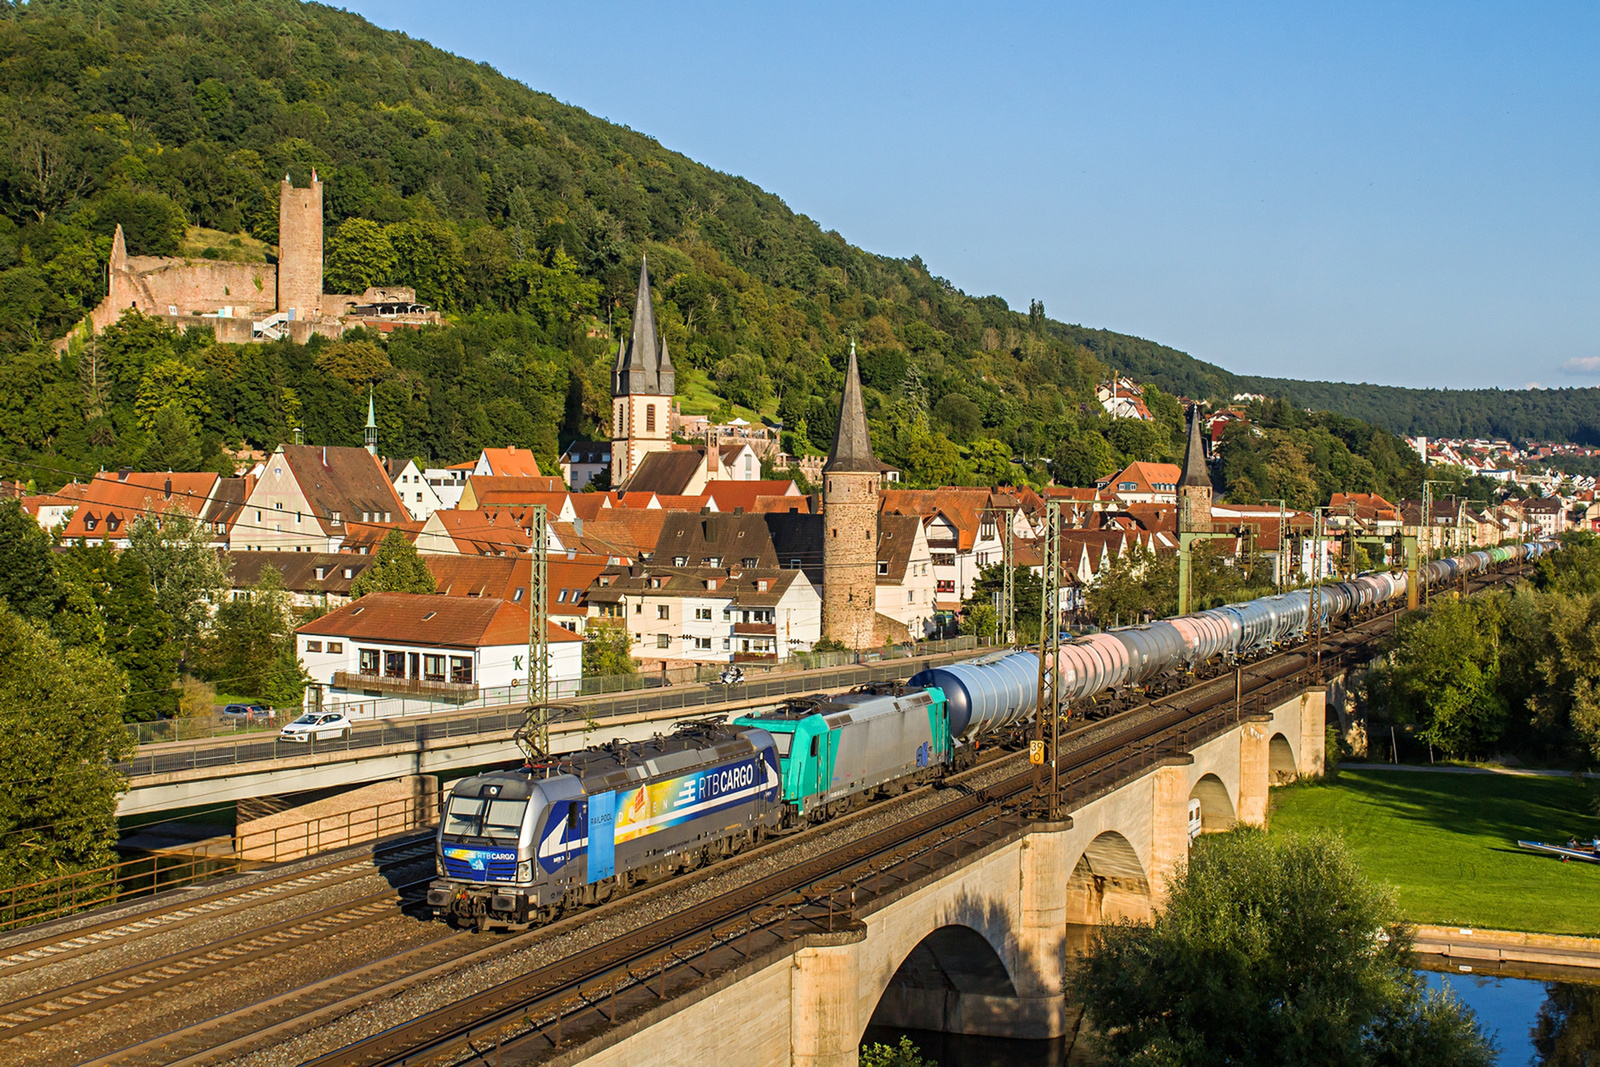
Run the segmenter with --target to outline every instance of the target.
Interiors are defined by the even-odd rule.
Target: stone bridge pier
[[[1061,821],[1034,823],[984,849],[957,859],[917,882],[860,905],[850,926],[828,934],[811,934],[676,998],[648,1016],[613,1028],[562,1059],[612,1064],[790,1063],[796,1067],[854,1066],[864,1030],[869,1024],[1011,1038],[1058,1038],[1076,1023],[1064,986],[1069,957],[1083,941],[1085,928],[1125,918],[1146,922],[1166,897],[1172,879],[1188,853],[1192,815],[1197,814],[1200,833],[1265,822],[1270,785],[1323,770],[1325,691],[1315,687],[1242,722],[1204,743],[1078,805]]]

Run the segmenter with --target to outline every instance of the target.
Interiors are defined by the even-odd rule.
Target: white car
[[[320,739],[338,738],[348,736],[352,728],[352,724],[348,717],[342,713],[322,712],[324,713],[307,713],[285,726],[280,733],[280,740],[303,742]]]

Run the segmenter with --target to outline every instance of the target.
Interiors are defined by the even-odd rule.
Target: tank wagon
[[[1030,721],[1037,703],[1040,659],[1034,650],[1010,650],[920,671],[903,687],[865,687],[740,717],[731,725],[693,723],[646,743],[617,742],[571,754],[557,763],[466,778],[453,789],[438,832],[438,875],[427,896],[437,916],[485,928],[545,922],[570,906],[601,903],[620,889],[726,856],[773,833],[833,817],[858,803],[903,791],[973,761],[980,746],[1013,740]],[[1139,689],[1166,677],[1259,656],[1302,641],[1313,627],[1383,609],[1408,591],[1407,574],[1374,573],[1323,586],[1067,640],[1060,647],[1056,671],[1063,701],[1081,707],[1103,693]],[[1447,584],[1505,562],[1538,559],[1553,546],[1530,542],[1429,563],[1418,569],[1422,586]]]
[[[620,889],[736,852],[781,826],[783,814],[775,738],[762,730],[692,724],[644,743],[617,742],[577,752],[555,763],[475,776],[457,783],[446,804],[436,836],[436,876],[426,897],[436,916],[479,928],[520,927],[551,920],[568,906],[603,902]]]

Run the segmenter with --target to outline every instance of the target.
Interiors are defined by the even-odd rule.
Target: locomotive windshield
[[[777,754],[780,759],[787,759],[790,755],[794,735],[789,732],[770,732],[774,741]]]
[[[469,797],[453,796],[448,805],[443,831],[446,836],[457,837],[485,838],[496,842],[515,845],[519,837],[523,817],[528,801],[521,799],[499,799],[491,797]]]

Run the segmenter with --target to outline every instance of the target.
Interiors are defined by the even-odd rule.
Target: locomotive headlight
[[[531,860],[525,860],[518,863],[516,870],[516,877],[518,882],[531,882],[533,876],[532,869],[533,864]]]
[[[436,876],[443,877],[446,873],[445,867],[442,860],[442,856],[436,853],[435,860]]]

